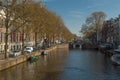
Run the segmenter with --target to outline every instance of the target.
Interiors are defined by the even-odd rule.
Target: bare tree
[[[26,5],[22,4],[20,4],[19,5],[18,0],[11,0],[13,1],[9,0],[11,1],[7,0],[4,0],[3,3],[5,4],[3,4],[5,8],[4,12],[5,10],[5,29],[6,27],[5,36],[5,58],[8,58],[7,52],[8,48],[8,45],[9,35],[14,32],[18,30],[22,27],[26,25],[27,23],[28,25],[29,15],[28,17],[29,12],[26,11],[29,11],[25,8],[22,7]],[[24,12],[24,14],[21,13]]]
[[[83,31],[82,32],[85,32],[86,31],[87,32],[87,34],[89,36],[89,33],[92,32],[96,34],[96,44],[98,41],[99,40],[99,32],[102,29],[102,26],[106,16],[106,14],[103,12],[102,11],[99,11],[99,12],[94,12],[90,15],[90,17],[87,17],[85,25],[82,26],[82,29]],[[87,26],[86,28],[83,27]],[[86,30],[84,31],[84,30]]]

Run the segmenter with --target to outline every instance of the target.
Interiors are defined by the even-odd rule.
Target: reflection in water
[[[110,60],[109,57],[106,57],[102,54],[96,51],[92,51],[84,50],[83,51],[79,49],[77,50],[70,50],[70,51],[63,49],[58,49],[60,50],[56,50],[47,55],[43,56],[40,56],[40,57],[39,61],[33,63],[25,62],[23,63],[8,69],[0,72],[0,80],[120,80],[120,66],[114,66],[112,65]]]
[[[47,55],[44,55],[43,58],[43,64],[46,65],[47,65]]]

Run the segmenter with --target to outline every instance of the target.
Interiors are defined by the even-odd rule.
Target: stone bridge
[[[75,48],[80,48],[81,49],[82,47],[82,43],[80,42],[70,42],[69,44],[69,48],[73,49],[72,48],[74,49]]]

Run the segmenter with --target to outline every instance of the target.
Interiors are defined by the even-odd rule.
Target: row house
[[[15,32],[13,28],[8,30],[10,31],[9,32],[10,34],[8,38],[8,48],[10,51],[15,50],[21,50],[22,48],[22,43],[23,39],[24,41],[25,46],[33,46],[35,44],[34,39],[35,39],[33,33],[32,32],[28,34],[26,33],[23,34],[22,32],[16,30]],[[3,53],[4,53],[5,47],[5,33],[6,29],[5,26],[5,14],[2,7],[0,7],[0,54]]]
[[[108,30],[107,34],[108,32],[107,37],[107,42],[109,42],[113,43],[114,31],[115,24],[113,23],[115,23],[114,19],[110,19],[110,21],[108,21],[108,25],[107,26]]]
[[[111,19],[104,22],[102,28],[102,37],[101,41],[103,42],[107,42],[116,44],[117,46],[120,45],[120,16],[118,16],[118,17],[114,19],[112,17]]]
[[[5,41],[5,31],[6,29],[4,27],[5,24],[4,23],[5,14],[2,7],[0,7],[0,53],[3,53],[4,49]]]
[[[106,42],[107,38],[108,31],[108,27],[109,21],[105,21],[103,24],[103,26],[101,32],[101,37],[102,35],[101,39],[101,42]]]
[[[24,46],[33,46],[35,44],[34,41],[34,36],[32,36],[32,33],[27,34],[23,33],[25,34],[15,31],[17,32],[12,33],[10,36],[10,47],[11,45],[10,49],[13,50],[21,50],[22,48],[22,42],[24,39]]]

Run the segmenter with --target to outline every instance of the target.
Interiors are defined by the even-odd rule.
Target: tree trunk
[[[24,28],[23,26],[22,38],[22,54],[24,54],[24,40],[25,42],[24,35]]]
[[[7,11],[5,22],[5,26],[6,30],[5,35],[5,59],[8,58],[8,50],[7,52],[8,48],[8,30],[9,26],[8,21],[9,20],[8,17],[8,8]]]
[[[6,30],[5,37],[5,59],[8,58],[8,51],[7,53],[8,47],[8,26],[6,26]]]
[[[37,47],[37,32],[35,32],[35,47]]]
[[[8,52],[7,49],[8,51],[8,17],[7,17],[6,16],[5,25],[6,29],[5,36],[5,58],[8,58],[8,54],[7,56]],[[8,16],[8,13],[7,15]]]

